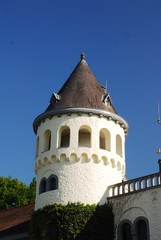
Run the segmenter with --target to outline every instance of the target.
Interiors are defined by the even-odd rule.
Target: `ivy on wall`
[[[66,205],[56,204],[50,205],[38,210],[33,213],[32,218],[30,224],[30,240],[91,240],[114,240],[114,235],[115,231],[114,226],[114,217],[111,206],[107,204],[103,205],[86,205],[78,203],[70,203]]]

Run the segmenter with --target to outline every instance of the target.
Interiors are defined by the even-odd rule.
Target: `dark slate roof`
[[[18,207],[14,207],[6,210],[1,210],[0,213],[0,232],[7,230],[11,228],[16,227],[19,225],[30,221],[32,213],[33,213],[34,209],[34,203],[33,203],[31,204],[30,204]]]
[[[85,59],[85,55],[81,53],[81,59],[69,77],[60,90],[57,94],[53,93],[52,98],[51,96],[50,104],[46,110],[45,112],[48,112],[52,110],[66,108],[90,108],[108,111],[109,112],[116,113],[111,101],[110,95],[106,93],[106,88],[101,86],[96,79]]]

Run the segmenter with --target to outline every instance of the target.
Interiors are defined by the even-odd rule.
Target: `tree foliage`
[[[35,200],[36,182],[35,178],[33,178],[33,179],[29,186],[28,186],[24,183],[20,181],[16,178],[6,177],[0,177],[0,210],[5,209],[7,209],[15,206],[19,206],[34,202]]]

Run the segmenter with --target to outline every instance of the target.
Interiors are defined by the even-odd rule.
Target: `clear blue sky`
[[[0,7],[0,132],[0,176],[12,176],[29,184],[34,176],[35,144],[36,137],[33,132],[32,125],[34,118],[44,111],[48,104],[52,91],[57,92],[73,70],[80,59],[80,54],[84,52],[88,63],[100,84],[104,85],[108,80],[108,91],[111,95],[113,103],[117,111],[129,124],[129,133],[126,139],[127,178],[130,179],[158,171],[158,160],[161,156],[156,154],[156,148],[161,146],[161,125],[157,124],[157,102],[161,100],[161,0],[155,0],[83,0],[79,1],[75,0],[0,0]]]

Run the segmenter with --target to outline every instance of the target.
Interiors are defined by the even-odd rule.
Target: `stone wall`
[[[126,221],[131,223],[133,227],[134,222],[135,224],[136,219],[143,218],[143,219],[147,219],[149,230],[149,239],[152,240],[157,240],[161,239],[161,186],[157,186],[157,187],[152,188],[141,191],[136,192],[112,197],[108,199],[112,204],[115,217],[116,231],[116,240],[120,240],[119,235],[119,226],[121,223]],[[132,234],[133,239],[137,239],[135,235],[135,231]]]

